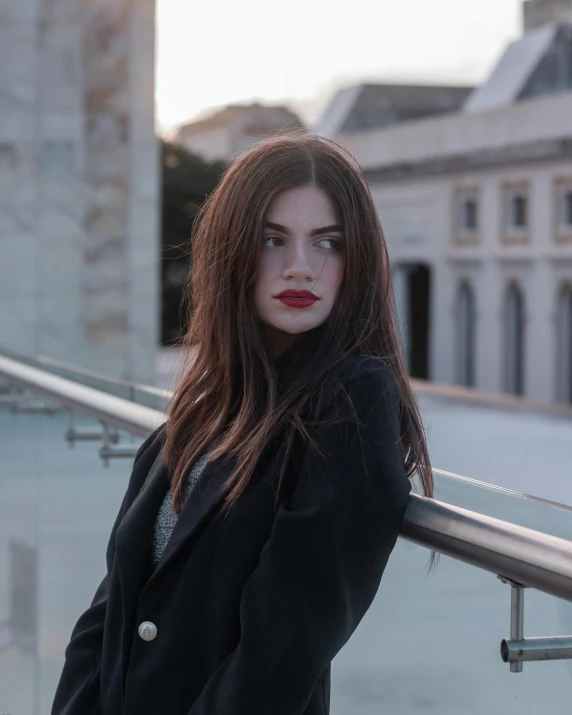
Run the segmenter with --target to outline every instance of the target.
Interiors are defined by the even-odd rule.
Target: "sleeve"
[[[223,662],[208,681],[187,715],[303,715],[318,678],[351,636],[376,596],[385,567],[398,537],[411,488],[406,472],[399,434],[399,397],[397,385],[387,369],[366,371],[347,385],[356,413],[320,430],[315,436],[323,456],[308,448],[291,499],[277,510],[271,534],[261,552],[259,562],[243,589],[240,606],[241,637],[236,648]]]
[[[130,482],[113,525],[106,552],[107,572],[97,589],[89,607],[79,618],[72,631],[70,639],[65,651],[65,661],[56,690],[50,715],[100,715],[99,702],[100,664],[104,623],[108,592],[108,577],[114,558],[115,533],[134,496],[134,485]],[[140,446],[133,461],[133,467],[137,464],[141,456],[154,439],[160,428],[159,426]]]

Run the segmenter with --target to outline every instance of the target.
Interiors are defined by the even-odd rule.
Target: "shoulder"
[[[162,447],[165,435],[166,422],[164,422],[154,430],[150,434],[139,447],[135,456],[133,466],[138,465],[141,459],[145,461],[149,458],[153,461]]]
[[[339,380],[344,386],[362,384],[367,384],[370,388],[389,389],[393,391],[397,391],[397,383],[392,370],[387,361],[383,358],[369,355],[349,354],[342,359],[339,366],[338,374]]]
[[[385,359],[375,356],[350,354],[343,357],[337,365],[333,391],[325,401],[324,410],[325,414],[340,418],[355,417],[364,418],[380,415],[396,421],[399,417],[401,398],[400,390],[393,371]]]

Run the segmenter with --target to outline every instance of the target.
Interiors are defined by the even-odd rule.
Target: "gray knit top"
[[[165,549],[178,518],[171,508],[172,490],[171,486],[167,492],[160,507],[156,518],[152,543],[151,556],[153,564],[156,565],[160,559]],[[207,463],[208,459],[212,452],[207,452],[200,457],[194,464],[186,478],[183,494],[185,502],[197,482]]]

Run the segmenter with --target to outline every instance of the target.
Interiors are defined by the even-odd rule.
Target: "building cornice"
[[[369,183],[382,183],[398,180],[404,180],[471,172],[496,168],[544,161],[565,160],[572,160],[572,137],[560,138],[515,144],[502,147],[436,157],[412,162],[404,161],[366,169],[365,173]]]

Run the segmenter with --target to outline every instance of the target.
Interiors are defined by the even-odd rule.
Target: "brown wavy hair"
[[[266,446],[279,433],[284,439],[285,449],[280,482],[295,438],[313,442],[307,426],[314,424],[323,398],[336,392],[335,369],[347,354],[375,356],[391,370],[401,394],[400,431],[407,476],[418,476],[424,496],[433,496],[433,478],[422,421],[410,384],[396,312],[388,256],[382,228],[364,175],[354,157],[338,143],[318,136],[287,134],[261,143],[236,158],[200,211],[191,249],[191,278],[185,290],[189,329],[182,341],[186,357],[180,371],[180,380],[168,405],[163,454],[171,476],[173,510],[179,514],[183,503],[184,475],[214,439],[221,440],[212,457],[233,454],[237,466],[223,487],[229,489],[222,511],[230,510],[248,483]],[[315,186],[326,192],[338,210],[344,230],[344,274],[332,311],[324,323],[306,333],[277,360],[269,359],[254,305],[254,288],[261,260],[265,217],[271,203],[281,191],[302,186]]]

